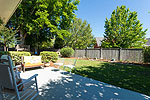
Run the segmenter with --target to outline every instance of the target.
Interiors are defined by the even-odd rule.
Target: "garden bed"
[[[150,63],[142,63],[130,62],[123,62],[118,61],[114,62],[111,63],[115,63],[124,64],[130,65],[134,65],[146,67],[150,67]]]
[[[85,60],[96,61],[100,61],[114,63],[122,64],[129,65],[135,65],[139,66],[150,67],[150,63],[140,63],[136,62],[122,61],[114,61],[103,59],[99,59],[85,58],[77,58],[73,57],[69,58],[69,57],[66,59],[76,59]]]
[[[65,58],[72,59],[76,59],[85,60],[98,61],[108,62],[121,64],[130,65],[134,65],[146,67],[150,67],[150,63],[143,63],[131,62],[127,61],[129,62],[125,61],[114,61],[103,59],[99,59],[85,58],[80,58],[70,57],[72,58],[67,57]]]

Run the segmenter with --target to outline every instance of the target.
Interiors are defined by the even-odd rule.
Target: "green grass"
[[[148,68],[140,66],[127,65],[121,64],[110,63],[97,61],[83,60],[78,60],[76,64],[76,70],[77,71],[73,70],[74,73],[81,75],[85,77],[88,77],[96,80],[110,84],[123,88],[138,92],[148,95],[150,95],[150,68]],[[65,59],[65,63],[67,61],[72,61],[75,59]]]

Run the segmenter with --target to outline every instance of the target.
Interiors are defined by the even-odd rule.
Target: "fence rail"
[[[74,58],[75,57],[80,57],[93,58],[104,59],[111,60],[113,57],[115,60],[122,61],[130,61],[139,62],[143,62],[143,49],[128,49],[122,48],[124,49],[116,48],[100,48],[96,49],[87,49],[77,50],[79,49],[75,50]]]

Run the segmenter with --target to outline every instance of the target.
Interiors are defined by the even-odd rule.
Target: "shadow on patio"
[[[41,69],[25,72],[23,76],[28,76],[26,75],[37,73],[39,74],[38,79],[39,89],[40,93],[36,100],[127,100],[131,99],[138,100],[149,100],[150,97],[146,96],[142,94],[119,88],[105,83],[88,78],[83,77],[78,75],[73,74],[69,75],[63,75],[58,71],[59,72],[55,72],[49,71],[52,69],[50,68],[44,68],[46,69]]]

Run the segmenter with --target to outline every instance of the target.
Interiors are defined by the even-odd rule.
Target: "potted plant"
[[[51,60],[50,62],[50,66],[54,66],[54,64]]]
[[[49,60],[45,60],[44,65],[45,67],[49,67],[50,65]]]

